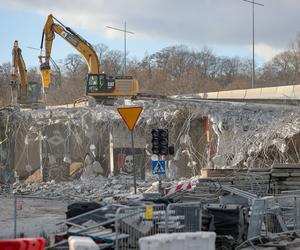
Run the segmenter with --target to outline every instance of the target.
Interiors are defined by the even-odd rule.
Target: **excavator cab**
[[[107,74],[88,74],[87,85],[87,94],[92,93],[111,93],[114,91],[115,87],[115,80],[111,77],[107,78],[106,75]]]
[[[130,76],[118,76],[114,78],[111,76],[107,77],[106,74],[88,74],[86,91],[86,95],[95,97],[96,99],[111,98],[115,98],[118,96],[135,96],[138,91],[138,81],[134,79]]]

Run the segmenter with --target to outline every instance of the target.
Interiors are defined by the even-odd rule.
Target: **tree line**
[[[128,75],[131,75],[139,81],[141,92],[161,94],[165,95],[184,94],[215,91],[234,89],[251,88],[252,61],[248,58],[234,57],[225,57],[216,55],[210,48],[205,47],[200,50],[193,50],[183,45],[166,47],[155,53],[151,54],[146,53],[142,59],[132,58],[128,57],[127,64]],[[300,84],[300,35],[290,46],[288,49],[277,55],[273,59],[259,67],[256,68],[256,87],[261,87]],[[47,98],[48,103],[53,105],[58,104],[70,103],[77,98],[84,95],[87,67],[81,55],[77,54],[70,54],[58,62],[62,73],[62,83],[61,87],[49,91]],[[98,44],[94,46],[100,61],[101,71],[108,75],[115,76],[123,74],[123,66],[124,56],[122,51],[114,50],[103,44]],[[1,94],[0,105],[5,105],[9,103],[10,90],[9,88],[11,69],[11,62],[0,64],[0,88]],[[28,81],[40,81],[38,67],[28,69]]]

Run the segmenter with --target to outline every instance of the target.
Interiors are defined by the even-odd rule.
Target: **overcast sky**
[[[251,57],[252,31],[252,4],[239,0],[119,0],[85,0],[0,0],[0,19],[2,30],[0,34],[0,62],[10,61],[11,49],[14,40],[18,39],[30,65],[35,65],[37,52],[23,49],[27,46],[39,46],[42,29],[48,14],[53,13],[56,17],[82,35],[92,44],[104,43],[113,49],[123,49],[122,33],[106,29],[106,25],[121,27],[126,19],[129,29],[136,33],[129,36],[128,44],[129,56],[141,58],[147,50],[149,54],[167,46],[185,44],[194,49],[200,49],[204,46],[211,48],[217,55]],[[260,62],[268,60],[277,53],[288,47],[291,42],[295,40],[300,30],[300,0],[257,0],[266,6],[255,6],[256,55]],[[68,53],[76,52],[59,38],[55,42],[53,51],[55,59],[61,59]]]

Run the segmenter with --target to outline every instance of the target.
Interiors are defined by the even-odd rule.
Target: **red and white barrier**
[[[21,238],[17,239],[1,240],[0,241],[0,249],[3,250],[44,250],[46,244],[46,240],[42,238]]]
[[[189,182],[182,183],[178,183],[177,185],[171,187],[165,188],[164,193],[165,191],[165,195],[168,195],[179,192],[192,189],[192,184],[189,180]]]

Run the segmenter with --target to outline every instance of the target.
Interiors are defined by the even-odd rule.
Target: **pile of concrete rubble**
[[[169,159],[172,166],[169,171],[170,177],[190,176],[199,174],[201,169],[210,166],[217,168],[268,168],[274,163],[296,163],[300,161],[297,149],[300,145],[299,137],[300,133],[299,108],[291,106],[282,107],[277,105],[248,104],[201,101],[194,101],[175,98],[167,101],[147,102],[137,102],[136,105],[143,106],[144,110],[135,128],[136,146],[140,149],[140,153],[146,160],[142,162],[149,167],[151,151],[151,128],[167,128],[169,132],[169,144],[175,148],[174,156]],[[14,183],[13,170],[24,180],[40,167],[41,160],[50,171],[53,176],[45,176],[44,181],[53,180],[68,180],[57,169],[62,170],[66,169],[75,162],[80,162],[83,166],[87,154],[93,155],[101,165],[97,167],[97,172],[106,176],[111,173],[111,159],[117,159],[118,154],[131,155],[124,149],[128,149],[129,133],[115,107],[96,106],[92,108],[60,108],[45,110],[3,112],[2,121],[8,121],[7,117],[11,119],[10,123],[5,122],[1,125],[4,132],[9,127],[7,144],[0,152],[1,157],[0,178],[1,183]],[[209,129],[212,138],[206,138]],[[117,160],[113,166],[118,167]],[[84,169],[88,169],[85,164]],[[56,179],[54,175],[60,177]]]
[[[133,177],[126,175],[118,175],[120,176],[108,177],[98,176],[93,178],[81,179],[72,181],[64,182],[58,182],[58,183],[53,180],[47,182],[35,183],[23,183],[25,184],[15,183],[13,185],[13,194],[28,194],[41,197],[62,198],[74,200],[85,200],[87,201],[98,200],[98,201],[108,197],[115,197],[116,199],[129,198],[137,198],[140,196],[131,196],[134,194],[133,181]],[[137,193],[140,194],[144,192],[151,187],[153,180],[144,181],[140,180],[137,180]]]

